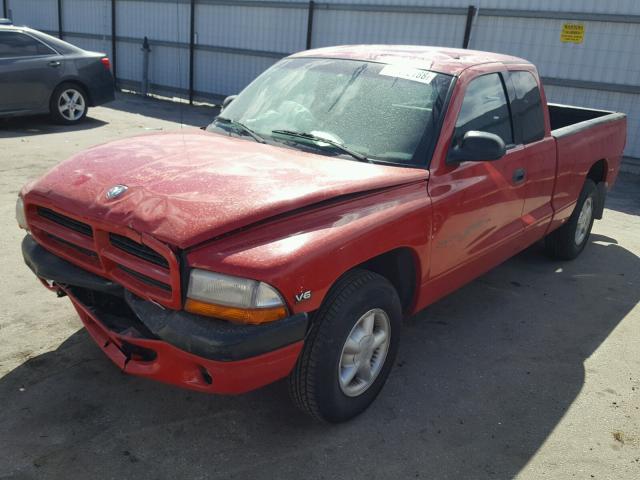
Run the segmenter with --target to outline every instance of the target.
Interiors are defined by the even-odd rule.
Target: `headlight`
[[[194,313],[242,323],[256,324],[270,322],[286,317],[288,313],[285,303],[277,290],[265,283],[253,280],[225,275],[208,271],[193,269],[190,274],[185,310]]]
[[[16,219],[18,224],[20,228],[28,230],[25,212],[23,199],[19,196],[16,203]]]

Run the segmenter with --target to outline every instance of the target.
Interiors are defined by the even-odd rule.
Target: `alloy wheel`
[[[86,108],[86,103],[83,95],[78,90],[72,89],[66,89],[60,96],[58,100],[58,109],[63,118],[69,121],[77,121],[84,115]]]
[[[342,392],[349,397],[355,397],[361,395],[374,383],[384,364],[389,349],[391,330],[389,317],[384,310],[377,308],[368,311],[358,319],[348,336],[342,349],[338,370],[338,379]]]

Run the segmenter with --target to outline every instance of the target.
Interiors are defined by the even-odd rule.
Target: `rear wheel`
[[[55,122],[63,124],[74,124],[80,122],[86,117],[88,110],[88,105],[87,94],[82,88],[77,85],[69,83],[65,83],[58,86],[55,90],[52,96],[50,106],[50,114]]]
[[[566,223],[545,238],[545,249],[552,257],[564,260],[571,260],[576,258],[580,254],[587,244],[594,220],[594,215],[597,202],[597,189],[595,184],[592,180],[587,179],[580,194],[574,211]]]
[[[367,270],[354,270],[342,277],[331,290],[316,315],[302,353],[289,379],[289,390],[293,401],[299,409],[319,419],[330,422],[342,422],[354,417],[364,411],[374,400],[382,388],[391,370],[398,347],[402,318],[400,300],[393,286],[383,277]]]

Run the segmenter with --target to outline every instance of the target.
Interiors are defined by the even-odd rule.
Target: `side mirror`
[[[463,137],[461,145],[451,149],[447,161],[449,163],[456,163],[464,161],[491,161],[501,159],[506,153],[506,147],[504,141],[497,135],[492,133],[480,131],[468,131]]]
[[[232,96],[227,96],[224,100],[222,104],[221,111],[222,111],[230,104],[236,99],[237,95],[230,95]]]

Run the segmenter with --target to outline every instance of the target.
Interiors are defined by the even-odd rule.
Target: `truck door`
[[[522,213],[524,202],[524,147],[515,144],[510,110],[502,72],[479,74],[470,69],[458,79],[459,92],[455,93],[443,128],[442,139],[451,134],[446,131],[453,115],[455,122],[451,141],[441,155],[434,155],[428,189],[433,202],[433,224],[429,283],[434,282],[429,297],[440,297],[513,255],[519,250],[518,242],[523,231]],[[446,160],[447,151],[464,137],[470,129],[494,133],[503,139],[507,147],[507,154],[498,160],[490,161],[453,163]]]
[[[527,160],[525,167],[525,196],[522,216],[525,226],[523,241],[527,245],[534,242],[543,236],[553,216],[551,202],[556,176],[556,147],[554,141],[545,125],[543,106],[547,104],[542,98],[541,89],[536,78],[532,72],[523,70],[508,71],[507,90],[511,107],[516,143],[524,147]]]

